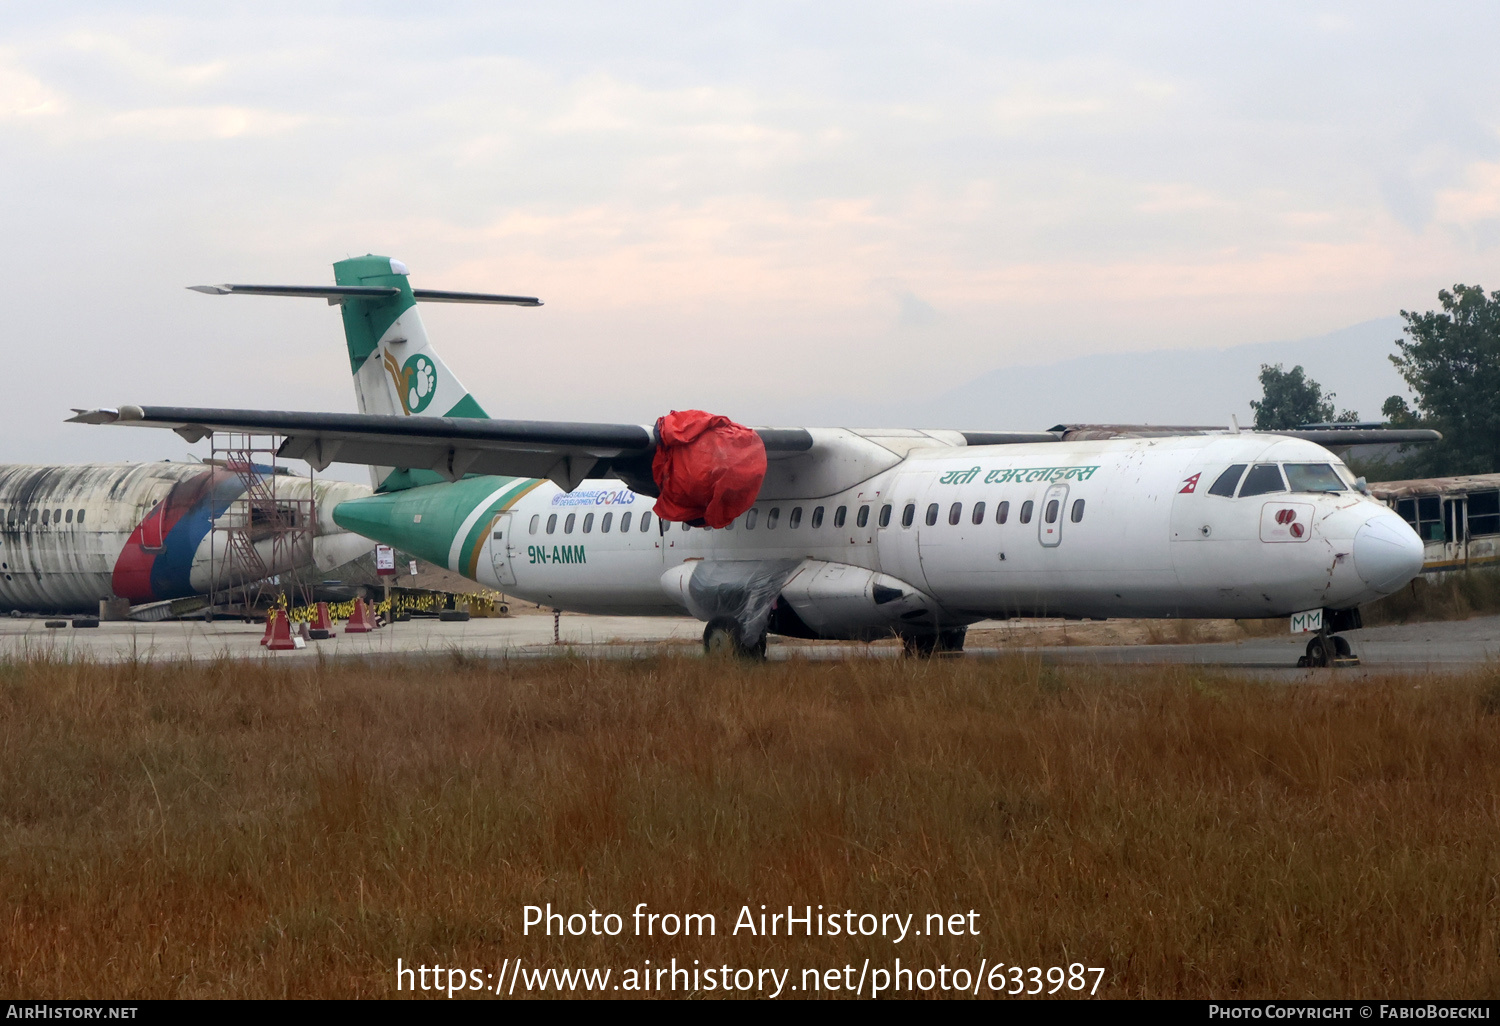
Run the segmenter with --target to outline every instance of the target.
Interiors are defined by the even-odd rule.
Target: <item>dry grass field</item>
[[[686,657],[604,662],[565,659],[494,666],[454,659],[391,664],[84,665],[31,660],[0,665],[0,992],[10,997],[393,997],[396,961],[498,971],[507,957],[538,966],[639,968],[646,960],[785,969],[879,966],[1067,965],[1106,967],[1102,996],[1494,996],[1500,982],[1500,669],[1463,677],[1322,678],[1291,685],[1208,674],[1189,667],[1055,668],[1020,660],[789,662],[748,666]],[[829,938],[730,936],[743,904],[891,913],[978,912],[979,937]],[[622,937],[522,937],[522,906],[549,902],[561,911],[625,913]],[[716,937],[631,937],[628,913],[641,901],[657,912],[715,912]]]

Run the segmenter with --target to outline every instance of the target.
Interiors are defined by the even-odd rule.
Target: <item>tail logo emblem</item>
[[[418,414],[428,407],[434,398],[436,389],[436,369],[432,359],[425,354],[419,353],[409,358],[403,367],[398,367],[392,354],[387,350],[384,354],[383,365],[393,381],[398,398],[406,415]]]

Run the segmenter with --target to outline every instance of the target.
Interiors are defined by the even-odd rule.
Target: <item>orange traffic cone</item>
[[[365,633],[373,631],[377,627],[362,597],[356,597],[354,606],[345,628],[345,633]]]
[[[277,609],[272,614],[268,622],[270,628],[269,635],[266,645],[270,651],[290,650],[296,647],[291,635],[290,623],[285,610]]]
[[[315,615],[311,623],[309,635],[311,640],[321,640],[329,638],[333,632],[333,624],[327,602],[318,602]]]

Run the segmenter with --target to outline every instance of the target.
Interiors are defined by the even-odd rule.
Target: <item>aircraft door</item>
[[[513,514],[505,513],[498,516],[491,530],[490,544],[492,564],[496,577],[502,586],[514,585],[516,581],[511,561],[514,551],[511,536]]]
[[[872,517],[876,517],[876,540],[880,571],[920,589],[928,589],[928,583],[923,570],[919,546],[919,534],[923,527],[923,514],[931,473],[909,472],[896,475],[889,493],[891,510],[888,519],[884,516],[884,503],[872,509]]]
[[[1067,498],[1069,486],[1065,484],[1053,484],[1046,491],[1040,504],[1039,529],[1039,540],[1044,547],[1055,547],[1060,544],[1063,525],[1066,516]]]

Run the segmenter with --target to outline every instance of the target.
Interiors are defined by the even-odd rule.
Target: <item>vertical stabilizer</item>
[[[377,298],[345,297],[341,302],[344,329],[359,409],[362,413],[411,416],[487,418],[487,414],[432,349],[415,302],[405,264],[387,257],[368,255],[334,263],[337,285],[395,287],[400,291],[394,296]],[[390,490],[427,482],[427,471],[372,467],[372,482],[377,490]]]

